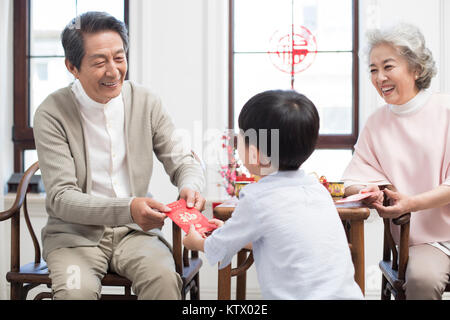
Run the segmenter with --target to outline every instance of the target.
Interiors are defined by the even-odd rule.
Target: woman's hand
[[[359,193],[363,193],[376,192],[376,194],[369,196],[369,197],[362,200],[363,203],[370,208],[375,208],[375,205],[383,206],[384,193],[379,189],[378,185],[367,185],[367,186],[359,191]]]
[[[393,205],[386,207],[375,202],[373,206],[378,212],[381,218],[396,218],[406,213],[417,212],[428,209],[441,207],[450,204],[450,186],[446,185],[441,185],[433,189],[413,196],[409,196],[398,192],[387,189],[382,190],[393,201]]]
[[[414,206],[414,202],[413,198],[398,192],[392,191],[388,189],[383,189],[384,193],[393,201],[393,205],[386,207],[378,202],[373,202],[373,207],[377,210],[380,217],[384,218],[393,219],[397,218],[403,214],[411,212]]]

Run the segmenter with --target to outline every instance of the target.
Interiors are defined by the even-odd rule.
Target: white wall
[[[13,41],[12,30],[12,0],[2,0],[0,3],[0,184],[0,211],[3,211],[3,204],[4,188],[6,188],[6,183],[13,170],[13,162],[12,158],[13,148],[11,137],[12,133],[12,121],[13,117],[12,100],[13,93],[12,76],[12,45]],[[3,257],[9,257],[9,250],[8,241],[4,241],[4,237],[0,237],[0,257],[2,257],[0,261],[0,299],[6,299],[6,287],[4,279],[9,261],[9,259],[4,259]],[[0,223],[0,235],[5,235],[9,225],[8,223]]]
[[[12,136],[13,108],[12,109],[13,99],[13,81],[12,58],[13,52],[12,15],[12,0],[5,0],[0,2],[0,78],[0,176],[1,188],[0,197],[2,197],[5,190],[5,184],[10,175],[13,170],[13,161],[11,156],[13,151]]]
[[[176,127],[187,132],[192,149],[209,164],[205,156],[208,151],[203,140],[214,130],[224,130],[227,122],[227,50],[226,1],[190,0],[156,1],[134,0],[130,2],[131,19],[130,32],[130,58],[129,75],[130,79],[139,82],[148,87],[161,97],[163,105],[172,117]],[[176,196],[176,188],[171,185],[157,160],[150,188],[151,192],[162,201],[172,201]],[[208,176],[208,198],[219,198],[221,190],[217,188],[218,174],[214,172]]]
[[[450,55],[450,16],[450,1],[441,0],[439,9],[440,13],[439,19],[440,21],[440,38],[439,40],[441,45],[440,52],[440,61],[439,69],[441,76],[440,91],[450,93],[450,63],[449,59]]]

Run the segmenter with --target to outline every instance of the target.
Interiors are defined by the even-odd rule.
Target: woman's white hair
[[[436,75],[437,71],[431,51],[425,46],[425,39],[423,35],[417,27],[413,25],[405,23],[401,23],[387,29],[375,29],[367,32],[368,44],[368,54],[372,51],[373,48],[380,44],[387,43],[398,49],[399,54],[407,60],[412,71],[416,71],[418,76],[416,80],[416,85],[419,90],[429,88],[432,78]]]

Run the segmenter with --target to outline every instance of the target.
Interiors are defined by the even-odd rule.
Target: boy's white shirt
[[[118,97],[112,99],[106,104],[101,104],[91,99],[86,93],[79,80],[75,80],[72,89],[80,105],[80,111],[83,123],[84,135],[90,139],[85,139],[89,154],[91,167],[92,181],[92,195],[107,197],[131,197],[130,179],[127,167],[124,112],[124,104],[121,93]]]
[[[263,297],[267,299],[363,299],[361,290],[354,280],[354,269],[345,233],[337,211],[328,192],[315,178],[306,175],[302,169],[295,171],[278,171],[264,177],[257,183],[248,185],[241,190],[239,203],[230,219],[205,240],[204,248],[206,257],[211,264],[219,262],[221,269],[229,264],[236,253],[248,243],[252,243],[256,269]]]

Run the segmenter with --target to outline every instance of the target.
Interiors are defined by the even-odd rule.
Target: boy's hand
[[[191,250],[200,251],[204,251],[204,239],[200,233],[195,229],[194,225],[190,225],[189,233],[185,236],[183,240],[183,244],[187,249]]]
[[[208,221],[208,222],[217,226],[217,228],[219,228],[223,226],[224,222],[221,220],[214,218],[209,220]]]
[[[377,185],[369,185],[365,188],[361,189],[359,193],[363,193],[376,192],[376,194],[362,200],[364,204],[373,209],[376,206],[382,206],[384,197],[384,195]]]

